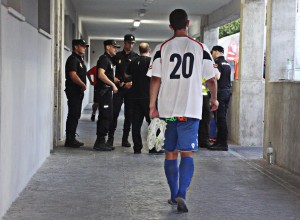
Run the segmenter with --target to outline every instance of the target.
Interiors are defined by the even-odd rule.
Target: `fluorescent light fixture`
[[[139,27],[141,22],[139,20],[135,20],[133,23],[134,28],[135,27]]]

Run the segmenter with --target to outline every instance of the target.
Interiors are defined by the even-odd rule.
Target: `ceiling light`
[[[154,0],[145,0],[144,4],[143,5],[143,6],[148,7],[148,5],[152,4]]]
[[[135,27],[139,27],[141,22],[139,20],[135,20],[133,23],[134,28]]]

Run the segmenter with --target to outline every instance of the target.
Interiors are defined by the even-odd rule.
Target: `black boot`
[[[95,114],[92,114],[91,117],[91,121],[93,121],[94,123],[95,119]]]
[[[75,142],[76,142],[81,146],[83,146],[85,144],[79,141],[75,138]]]
[[[149,150],[149,154],[163,154],[166,152],[162,149],[159,151],[157,151],[154,147],[153,149]]]
[[[105,144],[105,137],[97,137],[96,141],[94,145],[93,149],[97,151],[111,151],[112,149]]]
[[[107,142],[106,140],[106,145],[111,147],[112,145],[113,147],[114,138],[112,137],[108,137]]]
[[[122,147],[129,147],[127,148],[131,147],[131,145],[128,140],[128,136],[126,137],[125,138],[123,134],[122,143]]]
[[[228,144],[226,143],[219,143],[217,142],[215,143],[209,147],[208,148],[209,150],[216,151],[228,151]]]
[[[202,141],[198,141],[200,149],[201,148],[209,148],[212,144],[208,141],[210,140],[206,140]]]
[[[64,145],[66,147],[75,148],[79,148],[84,144],[79,142],[75,139],[75,137],[73,138],[67,137]]]
[[[114,138],[112,137],[108,137],[108,140],[106,141],[106,145],[112,149],[110,150],[114,150],[116,148],[114,147],[113,146]]]

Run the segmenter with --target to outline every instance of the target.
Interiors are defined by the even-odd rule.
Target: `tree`
[[[231,22],[224,25],[219,28],[219,39],[224,37],[227,36],[240,32],[240,19],[238,19],[236,20]]]

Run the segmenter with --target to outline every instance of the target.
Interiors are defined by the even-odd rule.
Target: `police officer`
[[[132,83],[130,79],[125,77],[125,73],[129,63],[131,62],[133,58],[137,57],[139,55],[133,51],[133,47],[135,42],[135,36],[131,34],[126,34],[124,37],[124,45],[123,50],[117,53],[113,59],[116,66],[116,74],[115,72],[116,81],[120,81],[117,85],[119,90],[118,93],[114,94],[113,103],[113,120],[110,127],[109,131],[107,144],[113,147],[114,135],[116,129],[118,117],[123,103],[124,101],[124,115],[125,117],[123,129],[122,144],[123,147],[129,147],[132,145],[128,142],[128,138],[132,121],[131,117],[132,111],[132,104],[130,101],[128,91],[131,87],[131,83]]]
[[[98,109],[99,107],[99,112],[97,124],[97,138],[93,149],[99,151],[109,151],[114,150],[114,146],[108,146],[105,142],[105,138],[108,132],[110,124],[112,120],[113,112],[113,96],[112,91],[117,94],[118,90],[114,82],[114,74],[112,58],[116,54],[117,50],[120,46],[113,40],[105,40],[104,43],[104,47],[105,53],[99,57],[97,64],[97,83],[94,89],[95,89],[94,95],[96,96],[95,101],[99,104]]]
[[[81,115],[82,101],[84,96],[84,92],[86,89],[86,77],[87,71],[86,67],[84,63],[83,56],[87,47],[89,47],[84,40],[80,39],[74,39],[72,42],[72,48],[73,52],[68,58],[66,62],[65,69],[65,79],[66,77],[65,86],[65,91],[68,101],[68,113],[66,123],[66,136],[65,147],[77,148],[84,145],[84,144],[78,141],[75,137],[78,121]]]
[[[231,95],[231,79],[230,81],[231,69],[230,64],[225,60],[224,55],[224,48],[217,45],[213,47],[211,52],[215,62],[215,64],[221,74],[220,78],[218,81],[218,89],[217,98],[219,102],[219,107],[216,113],[217,127],[217,135],[216,142],[207,149],[213,150],[220,151],[228,151],[228,142],[227,144],[228,135],[227,120],[226,120],[229,103]]]

